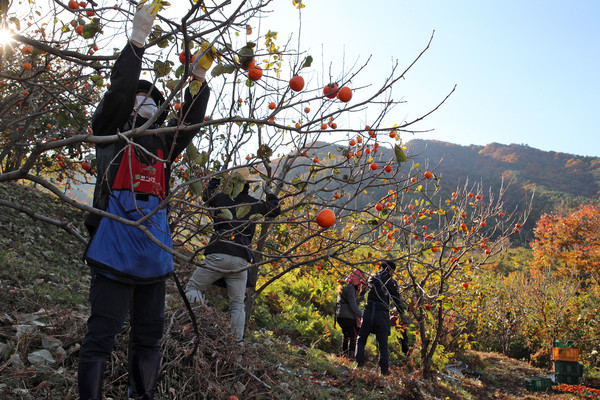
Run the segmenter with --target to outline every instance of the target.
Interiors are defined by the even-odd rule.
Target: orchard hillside
[[[504,196],[507,211],[517,207],[521,210],[525,208],[527,199],[534,195],[530,217],[518,237],[512,236],[513,244],[524,244],[533,240],[533,227],[542,214],[554,211],[571,211],[581,204],[597,203],[600,195],[600,157],[587,157],[558,152],[547,152],[524,145],[491,143],[485,146],[464,146],[442,141],[414,139],[405,144],[410,163],[419,163],[434,171],[439,180],[440,196],[447,198],[456,188],[477,183],[482,184],[484,192],[497,192],[502,184],[510,186]],[[328,153],[337,152],[339,146],[323,143],[314,146],[314,156],[325,159]],[[363,201],[370,202],[386,195],[381,188],[377,190],[369,190]],[[388,147],[381,146],[379,150],[379,159],[389,160],[394,158],[392,150]],[[312,159],[313,153],[307,154]]]

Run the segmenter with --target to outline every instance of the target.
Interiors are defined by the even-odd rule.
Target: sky
[[[365,63],[370,56],[369,65],[351,82],[358,100],[361,91],[373,90],[388,76],[395,61],[403,71],[426,46],[433,33],[433,40],[428,50],[397,85],[393,97],[406,102],[393,109],[390,117],[400,122],[416,118],[433,109],[456,85],[456,89],[444,105],[417,126],[427,133],[403,134],[404,142],[413,138],[434,139],[464,145],[484,145],[494,142],[505,144],[523,144],[543,150],[600,157],[599,123],[600,115],[600,0],[559,1],[552,0],[504,1],[393,0],[368,2],[353,0],[304,0],[305,7],[301,12],[301,29],[298,30],[299,15],[291,0],[274,0],[272,13],[262,21],[263,27],[279,32],[278,41],[284,43],[290,36],[293,44],[313,55],[314,81],[323,81],[331,67],[333,74],[348,70],[349,65]]]

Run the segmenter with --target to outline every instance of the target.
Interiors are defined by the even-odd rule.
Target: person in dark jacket
[[[364,277],[363,273],[358,269],[356,269],[346,277],[344,286],[339,287],[336,305],[336,320],[342,330],[343,339],[342,344],[342,356],[353,360],[355,352],[357,334],[361,319],[363,314],[359,306],[359,299]]]
[[[250,183],[263,181],[259,177],[251,176],[247,167],[239,167],[232,172],[240,175],[246,182],[242,191],[234,198],[218,190],[220,179],[212,178],[202,196],[205,203],[214,210],[213,214],[214,232],[209,243],[204,250],[205,258],[202,263],[208,268],[201,267],[197,268],[186,286],[186,296],[191,303],[200,301],[204,303],[204,293],[206,288],[219,280],[224,279],[227,289],[231,319],[231,330],[238,344],[242,345],[245,325],[245,318],[244,299],[248,273],[247,268],[253,259],[251,244],[256,228],[256,223],[250,220],[251,216],[258,214],[263,215],[267,218],[275,218],[280,214],[279,199],[265,186],[266,200],[262,201],[249,194]],[[224,218],[222,211],[223,207],[229,209],[233,219]]]
[[[389,374],[389,361],[388,338],[391,332],[390,314],[390,309],[395,306],[399,312],[407,307],[400,296],[397,282],[391,277],[396,267],[393,261],[388,260],[381,263],[379,271],[368,278],[367,284],[368,288],[367,297],[367,303],[363,315],[361,326],[358,333],[356,349],[356,362],[359,367],[363,366],[365,361],[365,346],[370,333],[375,333],[379,351],[379,366],[383,375]]]
[[[210,91],[204,81],[206,63],[197,62],[191,73],[200,87],[195,96],[186,90],[181,116],[172,118],[167,125],[174,128],[168,132],[147,135],[96,145],[97,177],[93,200],[94,207],[120,218],[123,223],[105,214],[91,213],[84,221],[92,237],[84,255],[91,271],[90,299],[91,313],[87,323],[87,331],[79,351],[78,378],[80,399],[84,400],[101,399],[105,360],[113,350],[115,337],[120,331],[129,311],[130,325],[128,364],[129,380],[128,397],[136,399],[153,399],[161,361],[160,342],[164,330],[165,279],[173,270],[172,254],[155,243],[141,230],[126,223],[147,217],[143,225],[164,247],[172,248],[167,211],[158,205],[168,196],[171,165],[199,130],[179,130],[178,127],[203,122]],[[152,83],[140,79],[145,41],[152,27],[155,16],[152,5],[143,4],[134,15],[132,35],[112,68],[109,88],[95,111],[92,121],[93,134],[97,136],[113,135],[140,127],[153,119],[148,129],[158,128],[166,120],[167,112],[158,112],[165,99]],[[203,60],[212,62],[212,54]]]

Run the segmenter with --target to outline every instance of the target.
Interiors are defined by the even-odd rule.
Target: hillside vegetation
[[[533,196],[530,215],[527,223],[523,225],[519,236],[513,236],[513,245],[525,245],[533,239],[533,229],[536,222],[542,214],[557,211],[568,212],[580,205],[591,203],[598,204],[600,196],[600,158],[579,156],[565,153],[541,151],[525,145],[492,143],[486,146],[464,146],[441,141],[414,139],[405,144],[406,150],[409,160],[403,168],[407,171],[411,165],[418,164],[434,171],[439,180],[440,189],[438,198],[445,199],[458,187],[480,185],[485,193],[490,192],[496,196],[501,186],[507,187],[504,200],[506,210],[525,210]],[[338,154],[338,150],[344,146],[322,143],[315,143],[308,155],[310,159],[315,156],[326,161],[329,154]],[[359,198],[358,203],[371,204],[388,195],[385,187],[370,190]],[[382,146],[374,159],[388,162],[394,159],[394,154],[389,147]],[[298,165],[294,171],[300,176],[308,171],[310,163],[306,162]],[[332,162],[339,161],[337,156]],[[340,174],[345,173],[342,167]]]
[[[509,210],[512,206],[524,206],[526,197],[535,191],[529,222],[523,228],[521,236],[525,243],[533,238],[532,229],[542,213],[546,213],[558,210],[569,211],[579,205],[598,201],[600,194],[600,157],[586,157],[563,153],[542,151],[525,145],[492,143],[486,146],[462,146],[444,142],[429,140],[412,140],[406,144],[408,153],[414,156],[417,162],[427,162],[432,166],[437,166],[437,172],[443,178],[442,187],[444,192],[451,192],[453,187],[464,185],[467,180],[472,183],[481,182],[484,187],[496,191],[504,179],[505,184],[511,184],[504,198]]]
[[[241,399],[359,399],[529,399],[540,398],[563,399],[572,397],[556,393],[542,394],[530,393],[525,390],[524,379],[529,376],[546,376],[552,372],[495,353],[468,351],[453,359],[445,358],[439,378],[433,381],[422,380],[418,372],[418,357],[406,358],[398,352],[392,335],[392,374],[388,377],[379,376],[374,343],[370,341],[366,368],[355,370],[353,363],[336,355],[341,333],[333,325],[332,310],[334,295],[322,288],[335,287],[338,277],[334,273],[324,271],[320,274],[285,280],[261,299],[248,330],[246,347],[238,348],[228,334],[228,316],[225,299],[219,289],[214,288],[210,308],[200,307],[194,309],[200,329],[196,337],[173,281],[168,282],[167,332],[163,341],[165,360],[159,391],[161,399],[225,399],[234,394]],[[59,399],[76,398],[76,363],[78,346],[84,334],[87,309],[88,272],[80,257],[85,245],[56,226],[37,222],[24,214],[9,209],[0,214],[0,261],[3,267],[0,273],[0,355],[2,363],[0,393],[3,398],[28,399]],[[0,188],[0,197],[19,203],[25,198],[36,197],[36,211],[78,225],[83,216],[64,207],[51,196],[16,184],[2,184]],[[105,396],[120,399],[127,385],[125,369],[127,328],[119,336],[105,379]],[[35,356],[46,348],[52,349],[51,361],[39,361]],[[514,268],[514,255],[498,264],[498,270]],[[192,270],[184,265],[177,265],[181,281],[187,279]],[[191,361],[188,357],[198,339],[198,351]]]

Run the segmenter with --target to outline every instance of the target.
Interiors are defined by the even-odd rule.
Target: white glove
[[[162,5],[161,0],[154,0],[149,3],[143,1],[134,16],[133,21],[133,25],[130,39],[136,44],[143,46],[152,29],[155,18]]]
[[[204,298],[202,294],[199,290],[195,289],[187,289],[186,292],[186,296],[188,300],[191,304],[199,302],[203,304],[204,304]]]
[[[191,72],[196,78],[205,79],[206,72],[211,66],[213,62],[217,55],[217,50],[213,47],[208,49],[209,45],[206,41],[201,44],[201,48],[197,55],[201,54],[206,51],[206,52],[198,61],[194,66]]]

